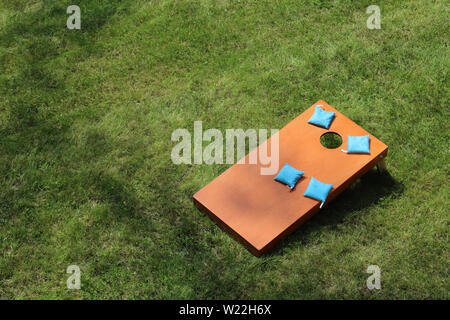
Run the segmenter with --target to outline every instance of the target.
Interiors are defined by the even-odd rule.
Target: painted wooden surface
[[[306,173],[292,191],[287,187],[273,180],[276,174],[270,175],[261,175],[260,170],[261,164],[235,164],[199,191],[194,196],[194,204],[221,227],[244,245],[251,253],[258,256],[270,250],[278,241],[295,230],[310,217],[319,211],[320,201],[302,196],[311,177],[333,185],[324,207],[334,198],[386,156],[388,147],[382,142],[322,100],[321,99],[289,123],[278,132],[279,136],[279,170],[286,163]],[[340,149],[347,149],[347,135],[366,135],[370,134],[370,146],[371,154],[345,154]],[[329,130],[306,123],[314,111],[314,105],[322,105],[324,110],[337,112]],[[343,141],[342,145],[335,149],[328,149],[321,145],[320,136],[327,132],[339,133]],[[246,156],[246,161],[252,152],[258,152],[258,147]],[[270,148],[270,138],[266,142]]]

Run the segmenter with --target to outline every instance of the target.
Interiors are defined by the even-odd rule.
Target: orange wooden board
[[[198,209],[205,213],[221,227],[244,245],[251,253],[258,256],[270,250],[277,242],[296,229],[309,218],[319,211],[320,201],[302,196],[312,176],[325,183],[332,183],[333,187],[328,196],[325,206],[334,198],[387,155],[388,147],[382,142],[322,100],[321,99],[289,123],[278,132],[279,136],[279,170],[286,163],[305,173],[292,191],[287,187],[273,180],[276,174],[270,175],[261,175],[260,170],[261,164],[247,164],[235,164],[195,194],[194,203]],[[347,149],[347,135],[357,136],[370,134],[370,154],[345,154],[340,149]],[[324,110],[337,112],[328,130],[307,123],[318,103]],[[337,132],[343,139],[342,145],[335,149],[328,149],[321,145],[320,138],[325,132]],[[252,152],[257,152],[261,145],[246,156],[246,161]],[[270,137],[266,142],[270,150]]]

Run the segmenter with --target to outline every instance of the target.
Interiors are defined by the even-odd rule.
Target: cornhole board
[[[262,164],[249,164],[248,157],[253,152],[257,152],[266,142],[269,152],[272,152],[270,138],[246,155],[244,164],[235,164],[195,194],[193,198],[195,206],[206,214],[222,228],[243,244],[253,255],[258,256],[270,250],[283,238],[294,231],[312,216],[319,211],[320,201],[302,196],[312,176],[325,183],[332,183],[333,187],[327,198],[326,205],[361,176],[372,168],[387,156],[388,147],[382,142],[322,100],[320,100],[278,131],[279,139],[279,170],[286,163],[305,173],[293,190],[284,185],[273,180],[277,172],[272,175],[262,175],[260,171]],[[347,149],[347,135],[354,135],[370,135],[370,154],[346,154],[340,149]],[[315,105],[322,105],[325,111],[334,111],[336,115],[328,130],[308,123],[307,122],[314,112]],[[341,146],[335,149],[325,148],[320,142],[320,137],[327,132],[334,132],[340,135],[343,141]]]

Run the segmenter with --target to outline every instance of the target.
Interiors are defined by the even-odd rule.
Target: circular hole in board
[[[321,135],[320,139],[320,143],[326,148],[330,149],[334,149],[340,147],[342,144],[342,137],[338,134],[334,132],[328,132]]]

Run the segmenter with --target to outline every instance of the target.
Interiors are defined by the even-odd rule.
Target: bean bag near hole
[[[347,139],[347,149],[346,151],[342,149],[340,149],[344,152],[349,153],[363,153],[370,154],[370,144],[369,135],[364,135],[366,136],[348,136]]]
[[[282,183],[287,185],[288,186],[292,189],[294,188],[297,182],[302,176],[305,173],[301,171],[294,168],[288,164],[286,163],[274,179],[275,180]]]
[[[333,186],[333,184],[330,184],[324,183],[312,177],[307,188],[305,191],[304,196],[312,198],[318,200],[322,202],[320,206],[321,209],[329,193]]]
[[[321,105],[317,105],[316,104],[314,113],[308,121],[308,123],[317,125],[324,128],[328,129],[335,116],[335,112],[326,111],[321,108]]]

